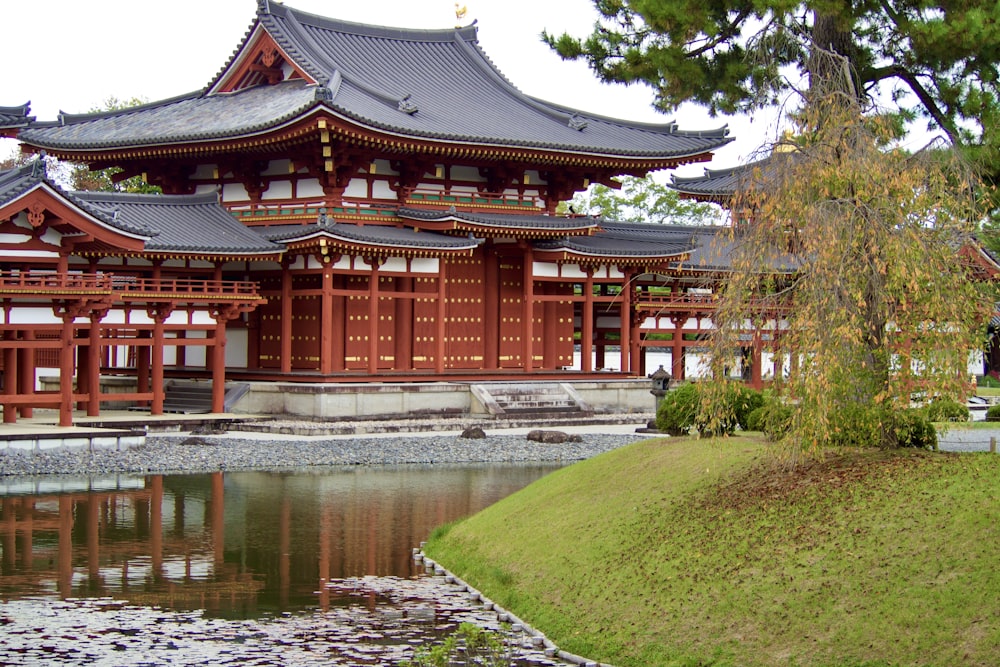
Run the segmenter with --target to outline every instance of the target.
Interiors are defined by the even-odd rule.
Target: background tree
[[[655,107],[671,112],[682,103],[691,101],[707,106],[713,114],[746,112],[781,101],[796,84],[783,74],[795,71],[810,78],[833,79],[826,67],[844,67],[851,75],[851,91],[862,102],[876,98],[895,101],[898,122],[921,117],[946,133],[953,145],[961,146],[983,170],[992,187],[1000,182],[1000,5],[993,0],[965,0],[938,4],[929,0],[807,0],[796,2],[731,0],[593,0],[601,17],[592,34],[584,38],[543,33],[543,38],[565,59],[585,59],[603,81],[647,83],[656,92]],[[816,56],[817,48],[840,55],[840,61]]]
[[[832,443],[895,445],[907,440],[910,422],[900,420],[913,398],[966,398],[969,352],[981,346],[984,323],[992,310],[993,297],[972,280],[959,252],[982,215],[975,176],[954,151],[926,149],[914,155],[885,146],[894,135],[891,119],[865,113],[845,80],[840,90],[828,84],[822,97],[814,94],[797,117],[800,132],[780,155],[782,166],[754,176],[741,189],[733,205],[751,223],[730,233],[733,272],[727,276],[715,318],[717,328],[711,340],[713,363],[719,371],[757,326],[774,320],[780,307],[789,326],[779,333],[778,352],[796,360],[798,366],[776,390],[795,405],[792,441],[809,447]]]
[[[110,191],[140,193],[159,193],[163,191],[160,187],[151,185],[145,182],[141,176],[137,175],[122,179],[114,178],[123,171],[119,168],[113,167],[92,172],[86,164],[74,163],[71,168],[69,174],[71,188],[76,190],[95,191]],[[116,97],[112,96],[105,100],[102,106],[90,109],[87,113],[96,113],[120,110],[145,104],[147,100],[136,97],[126,100],[121,100]]]
[[[609,220],[624,222],[675,224],[716,224],[724,217],[718,207],[690,200],[681,199],[676,191],[650,177],[623,176],[615,179],[622,185],[617,190],[602,184],[595,184],[585,192],[577,193],[571,201],[561,203],[557,212],[561,214],[573,213],[597,216]]]

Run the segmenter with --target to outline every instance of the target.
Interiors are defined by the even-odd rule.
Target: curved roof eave
[[[113,234],[146,243],[157,235],[151,230],[146,230],[147,234],[135,229],[127,229],[96,213],[84,202],[45,181],[41,181],[34,186],[29,188],[10,201],[14,202],[26,196],[37,190],[41,189],[64,205],[78,212],[82,218]]]
[[[322,238],[333,240],[341,243],[374,248],[408,250],[423,252],[466,252],[476,249],[480,244],[478,240],[467,243],[444,246],[439,246],[428,244],[420,245],[385,239],[361,239],[339,234],[329,227],[323,228],[314,228],[301,235],[282,234],[272,237],[272,241],[286,244],[301,243]],[[457,237],[448,237],[449,240]]]

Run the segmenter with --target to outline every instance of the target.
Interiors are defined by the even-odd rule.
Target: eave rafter
[[[609,255],[595,255],[578,253],[568,250],[535,250],[534,255],[535,260],[566,264],[577,264],[581,266],[597,267],[610,264],[640,269],[642,273],[654,273],[666,275],[677,274],[675,262],[685,262],[689,257],[688,253],[660,258]]]
[[[236,153],[281,153],[289,148],[316,141],[322,146],[330,146],[351,154],[375,155],[390,158],[420,156],[429,164],[448,162],[483,165],[518,164],[540,169],[553,168],[591,171],[593,182],[603,182],[615,174],[644,174],[649,171],[711,160],[711,152],[679,157],[624,157],[548,149],[538,149],[408,137],[366,127],[314,107],[312,111],[274,128],[264,129],[249,135],[144,146],[81,150],[69,150],[57,147],[46,148],[47,153],[57,158],[86,163],[94,168],[125,164],[138,160],[155,160],[202,159]]]
[[[330,257],[333,263],[343,256],[374,257],[383,259],[388,257],[437,258],[468,256],[473,254],[473,249],[420,248],[379,245],[351,242],[337,238],[325,236],[297,241],[286,242],[287,251],[290,256],[299,255],[314,255],[318,257]]]

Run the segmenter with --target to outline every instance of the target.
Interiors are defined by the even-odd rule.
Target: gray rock
[[[578,435],[569,435],[560,431],[556,431],[536,429],[528,432],[526,439],[530,441],[539,442],[545,444],[560,444],[568,442],[582,442],[582,438]]]
[[[468,427],[461,433],[460,437],[468,439],[481,439],[486,438],[486,433],[480,426],[474,425],[469,427]]]

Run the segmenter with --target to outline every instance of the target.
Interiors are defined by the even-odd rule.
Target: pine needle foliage
[[[897,444],[893,416],[916,400],[932,397],[964,399],[970,389],[967,371],[969,351],[979,347],[992,302],[983,286],[972,280],[961,251],[983,214],[976,200],[976,179],[951,149],[930,147],[913,154],[891,147],[895,124],[876,114],[865,114],[849,83],[841,91],[835,86],[813,87],[797,119],[800,132],[780,145],[767,165],[744,182],[733,206],[734,216],[743,222],[733,225],[727,240],[733,268],[721,293],[712,344],[712,365],[717,370],[732,364],[733,354],[751,336],[772,333],[775,351],[791,361],[791,373],[774,383],[778,396],[795,407],[790,441],[809,449],[839,441],[843,415],[863,416],[869,435],[862,444],[889,446]],[[713,395],[708,391],[704,408],[712,415]]]

